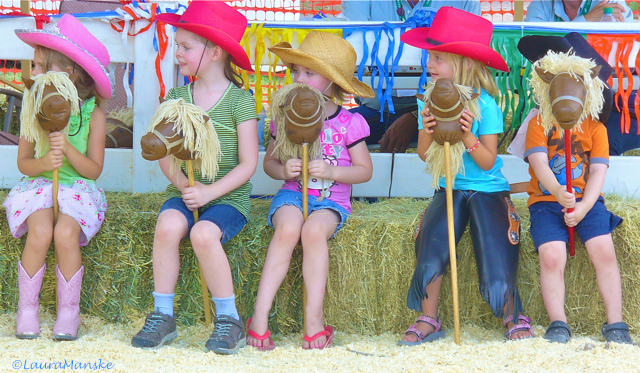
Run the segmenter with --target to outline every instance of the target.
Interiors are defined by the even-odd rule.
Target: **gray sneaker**
[[[156,310],[148,314],[144,326],[132,339],[132,346],[145,349],[155,349],[161,347],[166,343],[173,341],[177,337],[176,322],[174,317],[161,313]]]
[[[243,322],[225,314],[215,318],[214,325],[214,332],[206,343],[207,350],[220,354],[227,355],[234,354],[241,348],[246,346],[246,338]]]

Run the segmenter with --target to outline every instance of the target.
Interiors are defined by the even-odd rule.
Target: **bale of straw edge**
[[[391,199],[372,204],[354,203],[353,213],[341,231],[330,242],[330,270],[324,309],[326,322],[341,331],[371,335],[386,332],[400,333],[415,320],[417,314],[406,307],[406,296],[415,261],[413,233],[429,201],[408,199]],[[100,233],[82,250],[86,270],[82,293],[81,308],[83,313],[97,316],[109,322],[126,322],[140,319],[153,308],[152,244],[157,213],[164,200],[163,194],[127,194],[107,193],[109,209]],[[240,315],[244,318],[251,316],[266,252],[274,231],[265,224],[270,200],[253,200],[250,220],[240,235],[225,245],[234,278],[235,292]],[[640,200],[611,196],[606,199],[607,207],[626,221],[612,234],[622,277],[624,318],[635,332],[640,326],[640,252]],[[604,308],[595,280],[595,274],[582,243],[577,239],[577,256],[568,260],[565,273],[566,285],[566,309],[569,322],[576,333],[596,334],[606,319]],[[478,292],[477,271],[469,234],[465,233],[458,247],[458,267],[461,323],[501,329],[501,321],[495,319]],[[526,314],[537,324],[546,326],[549,322],[540,293],[538,260],[529,233],[528,211],[525,199],[516,199],[515,203],[523,223],[519,277],[519,288]],[[276,333],[300,332],[302,319],[302,293],[301,252],[298,248],[294,253],[289,273],[277,294],[271,314],[270,329]],[[176,313],[179,323],[190,325],[204,321],[197,262],[188,240],[184,240],[180,248],[181,258],[180,275],[176,290]],[[0,311],[15,312],[18,298],[16,267],[26,239],[14,239],[9,232],[4,207],[0,210]],[[48,266],[41,295],[42,307],[55,312],[53,254],[51,250],[47,259]],[[447,329],[452,329],[450,287],[449,276],[444,277],[439,313]],[[3,201],[8,192],[0,190],[0,197]]]

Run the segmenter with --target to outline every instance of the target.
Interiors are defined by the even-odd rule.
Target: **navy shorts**
[[[567,243],[569,242],[568,230],[564,220],[563,207],[557,202],[540,201],[533,204],[529,207],[530,215],[530,231],[536,250],[542,245],[549,242],[560,241]],[[574,229],[582,241],[586,242],[592,238],[608,234],[621,224],[623,219],[607,210],[604,204],[604,200],[601,195],[592,208]]]
[[[268,216],[268,223],[270,227],[273,227],[272,218],[274,213],[282,206],[287,205],[298,207],[302,213],[302,193],[300,192],[282,189],[273,197],[270,207],[270,210]],[[332,237],[333,237],[343,225],[350,214],[344,208],[333,201],[326,198],[319,201],[314,196],[309,196],[308,201],[308,211],[310,215],[314,211],[324,209],[329,209],[338,213],[340,217],[340,221]]]
[[[230,240],[238,234],[246,224],[247,220],[239,211],[230,205],[221,204],[211,206],[204,210],[202,209],[199,210],[199,221],[208,221],[215,224],[221,230],[222,234],[221,243],[224,244]],[[188,224],[188,231],[196,224],[193,216],[193,212],[188,209],[181,197],[174,197],[167,200],[161,208],[159,215],[164,211],[170,209],[177,210],[183,214],[187,220]],[[184,238],[188,237],[188,233]]]

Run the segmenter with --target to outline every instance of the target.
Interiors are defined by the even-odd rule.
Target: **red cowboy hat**
[[[155,20],[161,22],[190,31],[206,39],[219,46],[230,54],[234,63],[239,67],[250,72],[254,71],[252,68],[250,61],[245,51],[239,43],[242,39],[248,24],[246,17],[222,1],[199,1],[193,0],[182,16],[170,13],[164,13],[156,16]]]
[[[503,71],[508,72],[508,67],[502,56],[490,47],[493,26],[491,22],[481,17],[449,6],[440,8],[436,14],[430,28],[418,28],[410,30],[401,35],[401,40],[408,44],[422,49],[452,53],[468,57],[483,63],[490,67]]]

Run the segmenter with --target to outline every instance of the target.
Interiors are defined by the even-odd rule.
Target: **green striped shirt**
[[[226,175],[239,164],[238,149],[237,125],[251,119],[257,119],[255,101],[250,93],[230,84],[228,88],[218,102],[207,112],[213,123],[221,145],[222,156],[219,161],[219,171],[214,180],[217,181]],[[252,185],[248,180],[238,188],[219,198],[208,203],[200,208],[201,212],[214,204],[225,204],[234,207],[248,219],[250,208],[250,197]],[[192,83],[188,85],[170,89],[166,98],[171,99],[183,98],[187,103],[193,103],[190,87]],[[181,192],[171,183],[166,190],[167,198],[181,197]],[[195,180],[205,184],[211,184],[210,180],[202,178],[199,170],[194,170]],[[182,172],[186,175],[186,164],[182,164]]]

